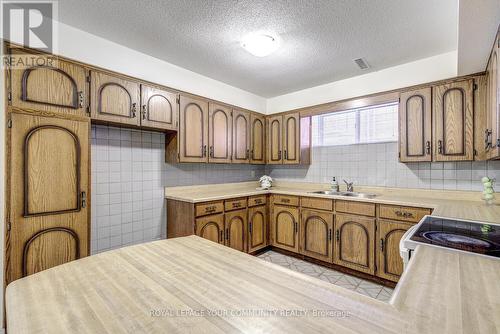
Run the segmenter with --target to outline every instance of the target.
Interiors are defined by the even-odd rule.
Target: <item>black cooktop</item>
[[[429,216],[428,215],[409,239],[417,242],[466,251],[500,258],[500,225],[488,224],[476,222],[472,222]]]

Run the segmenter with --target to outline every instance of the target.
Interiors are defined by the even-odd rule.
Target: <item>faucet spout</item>
[[[347,192],[353,192],[353,182],[349,182],[344,179],[344,181],[343,179],[344,183],[346,183],[347,188]]]

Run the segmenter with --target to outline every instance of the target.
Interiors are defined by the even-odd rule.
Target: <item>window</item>
[[[331,146],[355,144],[385,142],[393,142],[398,140],[398,103],[391,103],[382,105],[373,106],[314,116],[312,121],[313,125],[313,146]]]

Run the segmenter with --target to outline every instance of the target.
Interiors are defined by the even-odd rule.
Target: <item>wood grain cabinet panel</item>
[[[267,164],[282,164],[282,129],[283,117],[281,116],[268,117],[267,122]]]
[[[295,252],[298,252],[298,244],[299,212],[298,208],[275,205],[273,207],[271,227],[272,238],[272,245],[276,247]]]
[[[288,205],[293,206],[298,206],[299,204],[299,197],[295,196],[285,195],[278,194],[274,194],[273,196],[272,194],[272,200],[274,204]]]
[[[333,209],[333,200],[324,198],[306,197],[302,197],[301,200],[301,206],[304,208],[310,208],[323,210],[332,211]]]
[[[473,141],[473,79],[459,81],[433,87],[433,127],[434,149],[433,151],[434,161],[462,161],[473,160],[474,156]]]
[[[496,159],[500,158],[500,77],[499,73],[500,69],[499,65],[500,59],[500,30],[497,34],[493,48],[488,62],[487,71],[488,80],[487,87],[487,110],[486,125],[484,143],[488,159]]]
[[[247,250],[247,212],[246,208],[241,210],[229,212],[225,214],[225,245],[237,250],[244,252],[248,251]]]
[[[369,203],[353,201],[337,200],[335,202],[335,211],[339,212],[351,214],[362,215],[374,217],[376,212],[376,207],[374,203]]]
[[[224,214],[218,214],[216,215],[212,215],[199,218],[195,219],[195,234],[199,236],[217,243],[224,244],[225,240],[224,231]]]
[[[91,118],[97,120],[121,124],[127,124],[139,126],[141,121],[139,116],[140,94],[140,87],[139,83],[128,80],[128,79],[98,71],[91,71]]]
[[[209,102],[209,107],[209,157],[208,161],[212,163],[231,163],[232,145],[232,123],[231,110],[229,107]]]
[[[12,127],[9,132],[10,139],[8,148],[9,156],[9,213],[11,228],[7,233],[6,276],[7,283],[16,279],[89,255],[89,223],[89,140],[90,120],[73,120],[22,113],[10,113]]]
[[[208,162],[208,102],[200,98],[191,97],[186,95],[180,95],[179,126],[178,143],[179,157],[179,162]]]
[[[318,211],[303,209],[301,213],[300,244],[300,250],[302,254],[321,260],[328,262],[332,262],[333,260],[332,254],[333,250],[333,213],[329,213]]]
[[[250,114],[247,112],[234,109],[233,112],[233,152],[232,163],[249,163],[250,155]]]
[[[375,219],[371,218],[351,215],[337,214],[335,217],[335,238],[334,263],[363,272],[374,275],[375,270],[374,248],[375,230]]]
[[[178,94],[164,89],[146,85],[141,85],[141,126],[157,129],[174,130],[178,130],[178,104],[177,102]]]
[[[291,114],[287,114],[283,116],[283,132],[284,138],[282,139],[283,143],[283,164],[298,164],[300,161],[300,118],[298,113]]]
[[[49,55],[36,55],[40,60],[41,66],[30,66],[22,70],[18,69],[9,71],[12,97],[12,106],[24,109],[31,109],[83,116],[87,116],[86,109],[88,102],[88,93],[86,81],[86,70],[81,66],[59,59],[55,56]],[[28,53],[25,49],[12,49],[10,53],[14,56]]]
[[[251,122],[251,131],[250,129],[251,137],[250,159],[250,163],[255,164],[265,164],[266,161],[265,156],[266,151],[265,146],[265,130],[266,132],[265,123],[265,119],[263,116],[259,116],[255,114],[251,114],[250,120]]]
[[[400,162],[419,162],[432,161],[432,156],[431,147],[432,139],[431,135],[432,129],[431,114],[432,116],[431,103],[432,96],[430,87],[414,90],[401,93],[399,110],[400,146]]]
[[[382,278],[397,282],[399,279],[403,271],[403,263],[399,251],[399,243],[403,235],[413,224],[409,223],[378,220],[377,237],[377,271],[376,275]]]
[[[268,225],[267,210],[265,205],[259,205],[248,209],[248,251],[249,253],[257,251],[267,246],[268,245],[268,241],[267,237],[268,233]]]

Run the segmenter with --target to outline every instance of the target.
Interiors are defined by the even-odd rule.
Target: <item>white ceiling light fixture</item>
[[[255,32],[249,34],[244,37],[242,41],[241,46],[250,53],[258,57],[264,57],[272,53],[277,50],[280,44],[279,37],[270,33],[264,32]]]

